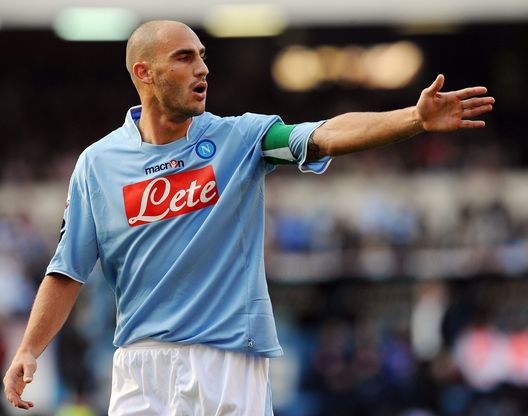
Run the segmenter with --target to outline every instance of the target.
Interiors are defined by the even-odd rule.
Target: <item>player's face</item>
[[[160,33],[158,48],[152,65],[154,94],[164,113],[173,120],[177,121],[201,114],[205,111],[205,106],[207,90],[207,83],[205,79],[209,72],[204,62],[205,56],[205,49],[195,33],[187,27],[169,27]]]

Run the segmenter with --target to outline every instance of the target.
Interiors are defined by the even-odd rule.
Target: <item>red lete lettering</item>
[[[203,168],[148,180],[125,186],[123,190],[125,209],[129,226],[136,226],[159,221],[198,210],[217,203],[219,197],[216,180],[212,166],[208,166]]]

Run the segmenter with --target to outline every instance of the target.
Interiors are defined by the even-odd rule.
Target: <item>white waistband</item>
[[[143,339],[127,345],[119,348],[126,349],[152,348],[177,348],[188,347],[193,344],[185,344],[170,342],[163,342],[147,338],[148,339]]]

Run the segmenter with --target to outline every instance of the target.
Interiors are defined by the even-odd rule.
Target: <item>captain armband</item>
[[[297,159],[290,150],[289,143],[289,138],[291,133],[296,126],[297,125],[286,125],[281,122],[275,122],[270,128],[262,140],[262,148],[263,156],[269,163],[277,165],[280,164],[297,164]]]

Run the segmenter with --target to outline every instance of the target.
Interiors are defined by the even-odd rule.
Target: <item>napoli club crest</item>
[[[216,151],[216,145],[212,141],[208,139],[205,139],[198,142],[195,149],[198,156],[203,159],[210,159],[215,155]]]

